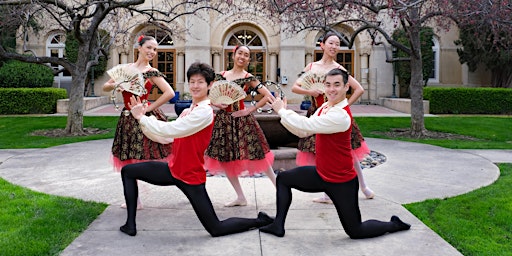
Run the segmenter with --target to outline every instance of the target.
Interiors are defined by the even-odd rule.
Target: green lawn
[[[425,126],[428,130],[433,131],[450,133],[469,136],[473,137],[478,140],[458,140],[436,139],[399,139],[401,140],[424,143],[454,149],[512,149],[512,116],[504,117],[465,116],[446,116],[444,117],[425,117]],[[383,138],[389,138],[378,133],[386,132],[393,128],[410,128],[410,118],[406,117],[355,117],[356,120],[361,130],[364,137]]]
[[[41,136],[32,136],[31,133],[38,130],[57,129],[65,129],[67,117],[63,116],[55,116],[29,117],[25,116],[15,117],[5,116],[0,118],[0,134],[3,134],[0,138],[0,149],[42,148],[50,147],[69,143],[85,141],[98,139],[113,138],[115,132],[115,128],[119,117],[110,116],[106,117],[84,117],[84,127],[90,128],[108,129],[109,133],[98,135],[94,135],[83,137],[67,137],[53,138]]]
[[[501,174],[499,178],[495,183],[483,188],[461,195],[452,198],[427,200],[422,202],[405,205],[407,209],[464,255],[487,255],[491,256],[502,255],[512,255],[512,164],[498,164]]]
[[[30,190],[22,187],[11,184],[0,178],[0,255],[20,256],[41,255],[57,255],[87,228],[91,222],[95,220],[105,209],[107,205],[102,203],[88,202],[76,199],[64,197],[48,195]]]
[[[0,178],[0,245],[0,255],[57,255],[83,231],[106,208],[105,204],[55,196],[46,195],[13,185]],[[500,164],[501,175],[497,182],[487,187],[459,196],[442,200],[429,200],[404,206],[465,255],[511,255],[512,249],[511,235],[512,231],[512,164]],[[472,140],[426,139],[397,139],[429,144],[456,149],[512,149],[512,117],[454,116],[425,117],[425,125],[428,130],[471,136]],[[17,117],[5,116],[0,118],[0,149],[42,148],[76,142],[99,139],[113,138],[115,126],[119,117],[84,117],[84,127],[110,130],[106,134],[81,137],[51,138],[30,135],[37,130],[64,128],[66,123],[66,117]],[[383,133],[395,128],[410,128],[410,117],[355,117],[365,137],[388,138]]]

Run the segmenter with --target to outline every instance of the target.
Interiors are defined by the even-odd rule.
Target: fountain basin
[[[259,124],[262,129],[269,144],[271,149],[276,149],[281,147],[285,147],[296,148],[300,138],[290,132],[280,123],[280,118],[278,114],[272,113],[258,113],[254,115]]]

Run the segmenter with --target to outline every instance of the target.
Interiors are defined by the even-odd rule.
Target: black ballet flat
[[[270,217],[269,215],[264,212],[259,212],[258,215],[257,219],[263,222],[262,223],[260,226],[265,226],[274,222],[274,218]]]
[[[130,236],[135,236],[137,233],[137,231],[134,227],[133,229],[128,227],[127,225],[124,225],[120,227],[120,231]]]
[[[390,221],[392,222],[396,225],[397,229],[391,232],[394,232],[408,230],[410,229],[411,225],[402,221],[400,218],[394,215],[393,214]]]

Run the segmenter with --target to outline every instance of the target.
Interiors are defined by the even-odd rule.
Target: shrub
[[[57,102],[58,99],[63,99],[67,98],[67,90],[60,88],[0,88],[0,114],[48,114],[56,112]]]
[[[0,69],[0,88],[35,88],[52,87],[54,77],[52,69],[46,65],[40,64],[28,63],[15,60],[8,60]]]
[[[429,101],[430,113],[435,114],[512,114],[512,89],[506,88],[451,88],[425,87],[423,93],[424,99]]]

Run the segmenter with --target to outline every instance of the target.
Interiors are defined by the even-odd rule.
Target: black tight
[[[128,165],[121,170],[121,174],[127,208],[127,220],[125,225],[120,228],[125,233],[132,235],[136,235],[136,223],[135,223],[138,192],[138,188],[136,180],[141,180],[155,185],[164,186],[170,186],[175,185],[184,193],[189,200],[195,212],[201,223],[209,234],[214,237],[237,233],[266,225],[272,222],[272,218],[261,212],[256,219],[240,218],[229,218],[220,222],[215,212],[209,197],[205,188],[205,184],[191,185],[185,183],[173,177],[166,162],[147,162]]]
[[[389,232],[395,232],[401,230],[409,229],[410,225],[402,222],[395,215],[390,222],[384,222],[376,220],[368,220],[362,223],[360,211],[358,204],[358,182],[357,177],[345,183],[333,183],[325,182],[319,175],[314,166],[304,166],[279,173],[277,177],[277,212],[275,220],[273,224],[260,228],[261,231],[283,237],[285,232],[284,227],[286,216],[292,200],[292,188],[305,192],[324,192],[331,198],[336,209],[343,228],[350,238],[354,239],[367,238],[379,236]]]

